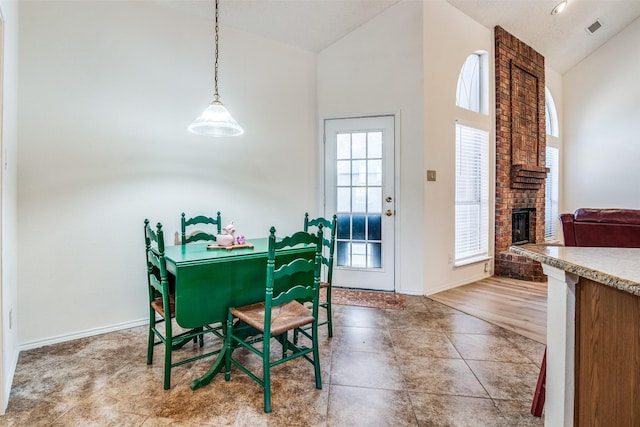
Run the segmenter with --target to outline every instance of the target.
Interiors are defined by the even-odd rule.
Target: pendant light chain
[[[214,85],[215,91],[214,98],[217,102],[219,100],[218,85],[218,72],[219,42],[219,0],[215,0],[215,56],[214,79]]]

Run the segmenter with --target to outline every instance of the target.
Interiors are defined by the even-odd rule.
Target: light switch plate
[[[427,169],[426,174],[427,181],[436,181],[436,171],[434,170],[428,170]]]

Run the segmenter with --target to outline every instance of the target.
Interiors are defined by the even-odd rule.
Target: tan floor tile
[[[339,326],[348,327],[386,328],[386,319],[384,314],[384,310],[369,308],[351,306],[335,305],[333,307],[333,315],[334,327]]]
[[[233,424],[239,412],[249,401],[249,394],[261,393],[261,387],[247,377],[235,378],[228,382],[224,381],[223,376],[218,376],[209,384],[195,391],[190,389],[189,384],[181,384],[164,393],[164,398],[160,404],[153,405],[153,417],[187,421],[204,425],[214,425],[227,426]]]
[[[533,363],[540,368],[543,357],[546,347],[544,344],[506,330],[504,336],[511,342]]]
[[[502,335],[504,331],[502,328],[485,321],[463,313],[459,314],[447,314],[439,317],[439,322],[444,331],[450,333],[490,334],[497,335]]]
[[[421,296],[413,295],[406,295],[405,300],[406,310],[412,312],[428,312],[428,309],[424,303],[425,297]]]
[[[530,400],[534,393],[539,371],[537,367],[531,363],[521,363],[499,362],[468,360],[467,363],[492,398],[496,399],[513,400]]]
[[[393,332],[399,330],[404,331],[408,330],[425,331],[442,331],[441,325],[437,318],[427,311],[417,312],[394,310],[385,310],[385,315],[387,319],[387,324],[392,334]]]
[[[439,394],[459,395],[473,397],[489,397],[487,393],[463,359],[448,359],[429,357],[412,356],[402,359],[401,369],[405,379],[407,390]]]
[[[410,393],[411,400],[420,426],[425,427],[504,427],[509,425],[491,399],[487,398],[480,398],[422,393]]]
[[[271,398],[272,412],[268,414],[264,413],[264,400],[262,392],[251,395],[246,405],[240,410],[235,421],[234,426],[264,426],[320,427],[326,425],[326,421],[329,390],[328,384],[321,389],[316,389],[313,380],[304,382],[278,378],[272,378]]]
[[[333,345],[342,350],[378,352],[393,352],[393,344],[390,335],[386,328],[359,327],[351,327],[341,326],[334,329]]]
[[[463,314],[458,310],[454,309],[446,305],[431,299],[425,296],[423,303],[427,309],[433,316],[438,317],[455,314]]]
[[[512,342],[500,336],[490,335],[462,334],[454,334],[448,335],[451,341],[462,357],[466,360],[476,360],[499,361],[521,363],[529,363],[530,361]]]
[[[446,335],[441,331],[433,331],[429,329],[425,331],[411,329],[406,331],[392,330],[392,338],[398,359],[403,362],[405,357],[414,356],[423,356],[454,359],[461,357],[459,353]]]
[[[74,404],[54,401],[49,401],[42,399],[36,399],[19,397],[12,395],[9,402],[5,415],[0,416],[0,425],[10,427],[17,426],[15,427],[30,426],[37,427],[50,425],[52,421],[60,417],[73,408]]]
[[[393,427],[418,426],[408,394],[404,391],[353,387],[332,385],[330,390],[327,421],[327,427],[341,427],[345,426],[362,427]]]
[[[507,400],[493,399],[496,405],[505,418],[506,422],[511,426],[524,427],[540,427],[544,426],[544,415],[541,417],[535,417],[530,412],[531,404],[531,400]]]
[[[403,377],[402,373],[398,366],[395,356],[392,352],[386,353],[378,353],[338,350],[333,353],[331,380],[331,384],[343,385],[360,387],[381,388],[385,389],[402,390],[404,386]]]
[[[124,413],[113,410],[111,406],[112,401],[97,401],[99,402],[87,403],[77,405],[60,417],[53,421],[49,426],[54,427],[83,426],[126,427],[136,427],[142,424],[146,418],[146,416],[133,413]]]

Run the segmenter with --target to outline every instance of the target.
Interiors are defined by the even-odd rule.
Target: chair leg
[[[281,344],[282,348],[282,358],[286,357],[288,349],[288,332],[285,332],[285,333],[279,336],[278,335],[278,340]]]
[[[322,387],[321,373],[320,364],[320,358],[318,344],[317,331],[318,333],[317,321],[312,324],[312,336],[313,354],[313,358],[315,374],[316,389],[321,389]]]
[[[225,381],[229,381],[230,379],[231,364],[232,352],[232,345],[233,323],[233,316],[230,311],[228,314],[227,324],[225,334]]]
[[[534,397],[532,403],[531,410],[531,414],[537,417],[541,417],[543,410],[545,401],[546,389],[546,348],[545,348],[538,379],[536,389],[534,393]]]
[[[165,350],[164,373],[164,390],[170,390],[171,366],[171,356],[172,350],[171,339],[167,337],[166,341]]]
[[[328,333],[329,337],[333,337],[332,320],[332,316],[331,295],[331,286],[328,286],[326,292],[326,299],[327,305],[326,307],[327,317]]]
[[[147,354],[147,363],[148,365],[152,364],[153,358],[153,354],[155,338],[155,334],[153,330],[155,326],[155,319],[154,315],[155,311],[152,310],[149,325],[148,349]]]
[[[165,317],[164,321],[165,325],[165,350],[164,373],[164,389],[169,391],[170,387],[171,371],[172,358],[173,338],[171,324],[171,318],[167,319]]]
[[[264,403],[264,413],[271,413],[271,406],[270,373],[270,337],[265,336],[263,343],[263,381]]]
[[[204,339],[203,334],[193,338],[194,345],[196,343],[198,343],[201,348],[204,346]],[[202,327],[198,327],[193,330],[195,332],[201,333],[203,330],[203,328]]]

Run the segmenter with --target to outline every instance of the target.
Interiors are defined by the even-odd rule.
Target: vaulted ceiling
[[[451,4],[483,25],[489,28],[499,25],[544,55],[548,66],[563,74],[640,16],[640,0],[570,0],[563,14],[552,15],[551,11],[560,0],[446,0]],[[220,19],[222,24],[253,33],[317,53],[401,0],[221,0]],[[159,4],[206,16],[213,16],[213,1],[171,0],[160,0]],[[602,26],[591,35],[586,29],[598,20]]]

